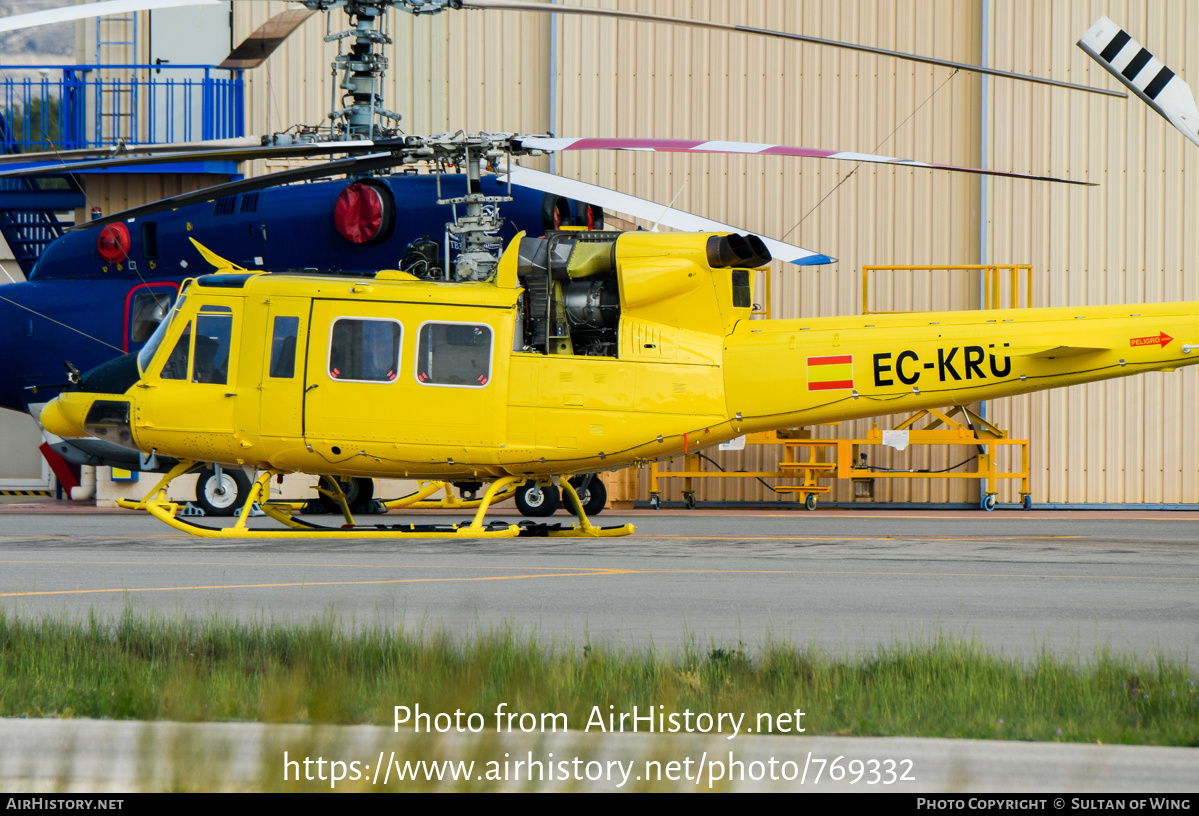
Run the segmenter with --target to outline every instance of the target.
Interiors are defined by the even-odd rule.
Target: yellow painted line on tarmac
[[[496,576],[382,579],[358,581],[314,581],[156,587],[136,587],[31,591],[0,593],[0,598],[175,591],[321,587],[521,580],[543,578],[603,577],[625,575],[740,575],[819,576],[847,575],[884,577],[975,578],[1041,578],[1045,579],[1121,581],[1178,581],[1199,582],[1199,576],[1062,575],[1055,574],[1029,573],[943,572],[847,570],[768,570],[565,568],[572,571],[565,572],[559,571]],[[421,567],[432,570],[438,567]]]
[[[1081,575],[1026,573],[948,572],[837,570],[802,570],[782,571],[760,570],[706,570],[666,569],[638,569],[625,572],[640,574],[740,574],[781,575],[854,575],[896,577],[962,577],[985,578],[1039,578],[1081,580],[1163,581],[1199,581],[1199,576],[1138,576],[1116,575]]]
[[[558,570],[567,569],[583,571],[607,572],[610,568],[596,567],[550,567],[516,566],[508,567],[500,565],[486,566],[419,564],[386,564],[364,563],[359,564],[308,562],[236,562],[214,561],[147,561],[65,560],[37,559],[23,560],[0,560],[0,565],[31,565],[42,564],[60,566],[86,565],[91,566],[184,566],[253,568],[262,567],[355,568],[380,569],[433,569],[487,571],[494,570]]]
[[[938,536],[914,534],[850,536],[827,535],[785,536],[742,535],[734,536],[706,535],[651,534],[634,535],[638,538],[661,540],[776,541],[881,541],[885,540],[904,541],[1009,541],[1088,539],[1092,537],[1079,535],[1052,535],[1030,536],[1013,535],[995,536]]]
[[[386,579],[363,581],[293,582],[279,583],[210,585],[162,587],[142,587],[57,590],[0,593],[0,598],[117,593],[185,591],[192,590],[216,590],[337,586],[352,586],[420,583],[493,581],[598,575],[614,575],[636,572],[632,570],[609,569],[590,572],[569,572],[459,578],[420,578]]]

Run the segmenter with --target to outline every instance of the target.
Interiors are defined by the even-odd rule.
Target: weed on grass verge
[[[1163,655],[1145,662],[1103,651],[1088,661],[1070,661],[1045,652],[1028,663],[995,655],[973,642],[950,638],[892,646],[846,659],[783,643],[768,643],[749,653],[743,645],[690,646],[671,653],[609,649],[600,644],[547,643],[512,629],[491,630],[463,640],[442,633],[415,635],[380,627],[348,631],[334,619],[295,625],[167,618],[129,612],[116,621],[23,620],[0,613],[0,716],[392,725],[396,705],[434,713],[482,712],[491,731],[496,710],[563,714],[571,730],[581,730],[598,715],[607,727],[610,712],[642,712],[745,715],[744,723],[754,731],[814,735],[913,736],[1199,746],[1199,698],[1192,669]]]

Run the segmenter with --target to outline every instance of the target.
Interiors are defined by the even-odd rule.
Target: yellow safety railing
[[[862,314],[894,314],[902,312],[894,311],[874,310],[869,307],[869,277],[878,271],[907,272],[923,271],[938,272],[970,271],[984,273],[983,290],[984,296],[983,309],[1013,308],[1029,308],[1032,301],[1032,266],[1028,264],[1008,264],[1004,265],[957,265],[935,266],[924,265],[900,266],[861,266],[862,280],[861,290],[862,304]]]
[[[944,409],[924,409],[908,417],[893,430],[903,435],[899,439],[887,438],[877,426],[861,438],[816,439],[809,428],[749,434],[745,438],[745,445],[782,445],[783,458],[773,471],[704,471],[701,453],[684,455],[682,469],[668,469],[666,464],[652,461],[650,471],[650,502],[655,508],[661,504],[663,479],[683,479],[683,497],[688,508],[695,506],[696,480],[746,478],[789,480],[793,483],[771,485],[776,493],[796,494],[809,510],[816,508],[819,496],[830,493],[831,486],[818,481],[850,480],[856,483],[870,483],[878,479],[906,479],[983,480],[980,503],[984,510],[994,508],[999,480],[1018,480],[1021,502],[1027,510],[1031,504],[1028,440],[1015,439],[966,407],[954,406]],[[875,468],[862,464],[864,446],[967,446],[976,449],[976,467],[972,471]],[[1007,469],[1000,465],[1000,448],[1012,451]]]
[[[758,270],[754,273],[757,279],[763,280],[763,301],[759,304],[754,305],[760,307],[751,312],[751,316],[768,320],[772,319],[772,292],[771,288],[772,276],[772,270],[768,267],[764,269]]]

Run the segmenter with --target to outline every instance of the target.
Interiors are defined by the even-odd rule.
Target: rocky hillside
[[[76,23],[68,22],[10,32],[0,33],[0,66],[74,63]],[[3,0],[0,4],[0,17],[4,17],[72,5],[72,0]]]

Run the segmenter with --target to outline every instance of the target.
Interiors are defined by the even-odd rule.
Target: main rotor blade
[[[124,221],[240,193],[250,192],[286,183],[313,179],[334,175],[362,173],[394,166],[403,161],[390,153],[381,153],[365,156],[338,160],[308,167],[291,169],[218,185],[179,195],[73,226],[71,230],[89,229],[120,221]]]
[[[190,161],[241,161],[277,158],[301,158],[314,155],[363,152],[376,148],[376,143],[369,140],[274,146],[259,144],[252,146],[217,149],[193,149],[185,151],[137,156],[128,156],[69,163],[63,162],[51,163],[0,171],[0,178],[9,177],[36,176],[83,171],[120,168],[156,164]]]
[[[598,16],[738,32],[774,37],[818,45],[842,48],[928,64],[1093,93],[1122,97],[1128,96],[1123,92],[1001,70],[857,44],[773,30],[709,21],[670,17],[616,10],[590,8],[514,0],[459,0],[462,8],[481,10],[506,10]]]
[[[629,216],[649,220],[680,230],[696,232],[747,232],[747,230],[671,208],[649,200],[611,190],[603,187],[518,166],[512,164],[506,172],[497,170],[497,175],[510,179],[514,185],[588,202]],[[817,265],[834,263],[836,259],[795,245],[762,237],[774,258],[798,265]]]
[[[57,151],[46,151],[0,154],[0,165],[23,164],[34,162],[55,164],[67,162],[125,157],[129,158],[140,155],[155,153],[183,152],[213,148],[233,148],[262,146],[262,136],[247,136],[226,139],[159,144],[131,145],[119,144],[115,146],[85,148]]]
[[[0,18],[0,33],[32,27],[92,18],[115,14],[127,14],[139,11],[191,6],[223,4],[223,0],[105,0],[104,2],[90,3]]]
[[[308,9],[292,9],[273,16],[238,45],[217,67],[224,69],[251,69],[260,65],[304,22],[316,11]]]
[[[688,152],[738,154],[779,155],[898,165],[967,173],[1088,186],[1098,186],[1092,182],[979,168],[926,163],[884,156],[843,151],[835,151],[759,143],[719,141],[627,138],[549,138],[531,137],[516,140],[524,147],[549,151],[584,150],[626,150],[652,152]]]

